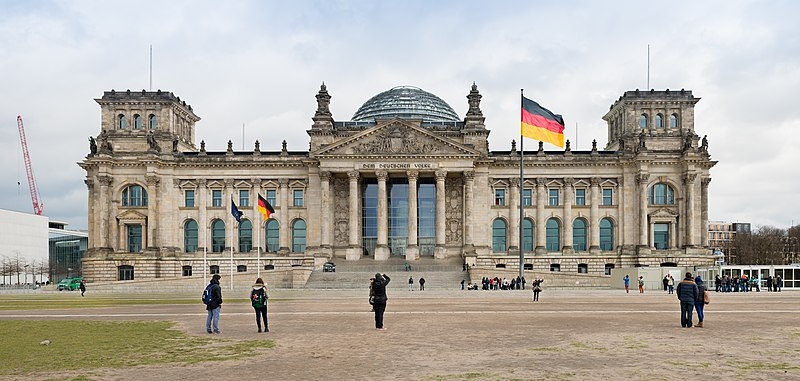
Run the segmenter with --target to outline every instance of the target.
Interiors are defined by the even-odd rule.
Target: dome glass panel
[[[405,86],[399,86],[376,95],[363,104],[353,116],[352,121],[374,121],[378,119],[394,118],[411,119],[420,119],[424,122],[457,122],[461,120],[454,110],[448,104],[438,97],[417,87]]]

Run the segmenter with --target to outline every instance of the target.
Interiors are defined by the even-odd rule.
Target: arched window
[[[298,219],[292,223],[292,253],[300,253],[305,251],[306,245],[306,223],[302,220]]]
[[[587,251],[587,224],[585,220],[581,218],[579,218],[573,221],[573,249],[577,251]]]
[[[655,120],[655,128],[660,129],[664,127],[663,124],[663,118],[662,114],[657,114]]]
[[[134,267],[130,265],[122,265],[118,266],[118,280],[134,280]]]
[[[243,253],[250,252],[252,248],[252,224],[249,220],[243,219],[239,225],[239,252]]]
[[[135,114],[133,118],[134,120],[134,129],[141,129],[142,127],[142,119],[140,115],[139,114]]]
[[[600,232],[600,240],[599,245],[601,250],[605,251],[612,250],[614,241],[613,230],[613,222],[607,218],[602,218],[599,224]]]
[[[224,221],[218,219],[213,221],[211,226],[212,228],[211,236],[212,242],[212,252],[219,253],[224,251],[225,245],[225,225]]]
[[[671,129],[675,129],[679,128],[678,123],[678,118],[677,114],[672,114],[670,117],[669,126]]]
[[[147,192],[142,186],[138,185],[131,185],[123,189],[122,194],[121,200],[122,206],[131,207],[143,207],[148,205],[148,197]]]
[[[269,219],[266,224],[266,252],[277,252],[279,249],[279,223],[274,219]]]
[[[561,247],[560,242],[560,224],[558,220],[554,218],[550,218],[546,224],[546,250],[549,252],[559,252]]]
[[[498,218],[493,221],[492,226],[492,252],[505,252],[507,249],[506,243],[507,244],[506,238],[507,232],[507,226],[505,221],[499,218]]]
[[[663,183],[658,183],[649,188],[649,203],[652,205],[670,205],[674,204],[674,191],[672,187],[667,184]]]
[[[647,128],[648,124],[647,115],[645,114],[641,114],[640,117],[639,122],[639,126],[642,130],[643,129]]]
[[[119,114],[118,117],[118,128],[120,129],[124,129],[127,127],[127,123],[125,115],[121,114]]]
[[[196,221],[192,219],[185,221],[184,228],[184,240],[185,252],[192,253],[197,251],[198,241],[198,225]]]
[[[523,242],[522,246],[524,252],[532,252],[533,248],[534,226],[532,220],[525,218],[527,219],[523,219],[522,227],[523,229]]]
[[[157,119],[155,115],[154,114],[150,114],[148,118],[149,128],[153,130],[157,128]]]

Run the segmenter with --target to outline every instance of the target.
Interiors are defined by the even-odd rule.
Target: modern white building
[[[26,284],[48,279],[49,270],[47,266],[48,258],[48,220],[46,216],[0,209],[0,258],[1,284],[6,285]]]

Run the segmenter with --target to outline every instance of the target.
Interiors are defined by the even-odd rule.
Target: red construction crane
[[[23,121],[21,116],[17,116],[17,120],[20,138],[24,159],[27,175],[30,192],[33,205],[34,213],[37,215],[42,215],[43,209],[43,205],[39,200],[39,193],[36,184],[33,172],[26,139],[24,129]]]

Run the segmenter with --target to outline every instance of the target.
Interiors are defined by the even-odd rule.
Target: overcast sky
[[[573,150],[589,150],[593,138],[603,147],[607,143],[606,124],[601,118],[624,91],[647,88],[648,43],[650,47],[650,89],[689,89],[701,100],[696,107],[696,134],[708,136],[710,157],[720,162],[711,170],[709,219],[786,228],[799,221],[800,127],[800,2],[788,1],[433,1],[30,1],[0,0],[0,209],[33,212],[15,116],[23,115],[32,164],[46,215],[79,230],[87,227],[87,192],[84,172],[77,164],[89,151],[87,139],[100,133],[100,109],[94,100],[110,89],[139,91],[150,88],[149,47],[153,46],[152,90],[171,91],[187,102],[202,119],[197,125],[197,144],[204,139],[208,151],[223,151],[229,139],[240,151],[244,124],[244,149],[252,150],[255,139],[261,141],[261,151],[279,151],[282,139],[287,141],[289,150],[306,150],[319,87],[324,80],[332,97],[331,108],[335,120],[349,120],[361,104],[378,93],[400,85],[417,86],[446,100],[462,118],[467,110],[466,96],[473,82],[479,87],[492,150],[510,150],[511,139],[519,140],[519,90],[564,117]],[[528,140],[525,147],[533,149],[537,143]]]

